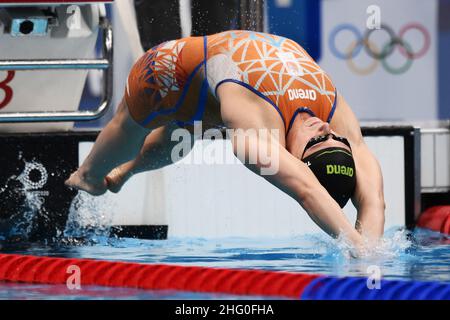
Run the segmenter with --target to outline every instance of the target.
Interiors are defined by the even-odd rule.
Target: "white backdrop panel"
[[[431,0],[356,0],[328,0],[322,2],[322,57],[319,63],[330,75],[339,91],[343,94],[360,120],[433,120],[438,118],[437,107],[437,0]],[[422,25],[430,37],[430,46],[423,56],[412,61],[410,69],[402,74],[392,74],[386,71],[380,61],[372,73],[365,75],[356,74],[349,66],[348,61],[337,57],[330,48],[329,42],[333,31],[344,24],[352,24],[362,35],[367,31],[366,22],[369,16],[366,12],[367,8],[372,5],[376,5],[380,8],[381,18],[381,23],[390,26],[398,37],[401,28],[415,22]],[[356,38],[349,29],[338,32],[335,39],[335,48],[345,53]],[[420,50],[424,44],[424,36],[416,29],[410,29],[401,39],[411,45],[412,51],[416,52]],[[386,57],[386,62],[396,68],[402,66],[406,60],[397,46],[392,53]],[[384,30],[377,30],[371,34],[370,39],[380,50],[390,40]],[[366,52],[363,48],[355,57],[354,62],[357,67],[365,68],[375,62]]]

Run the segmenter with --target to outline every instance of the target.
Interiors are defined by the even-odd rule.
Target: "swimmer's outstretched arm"
[[[276,141],[272,139],[267,140],[259,138],[247,137],[248,145],[246,151],[247,162],[246,166],[254,172],[260,175],[278,188],[286,193],[296,200],[305,210],[313,221],[323,230],[331,236],[336,237],[343,235],[354,245],[358,248],[363,247],[363,241],[361,236],[347,219],[339,206],[320,183],[311,171],[305,164],[295,157]],[[278,167],[274,175],[269,175],[261,174],[261,168],[267,167],[266,161],[262,162],[256,157],[252,159],[252,155],[256,155],[262,150],[264,155],[265,150],[272,150],[273,153],[275,148],[278,155],[276,167]],[[233,146],[239,145],[236,141],[242,137],[234,136],[232,139]],[[235,149],[235,153],[244,164],[245,159],[238,156],[241,152]],[[253,163],[256,165],[250,165],[247,163]]]
[[[267,122],[274,124],[272,120],[267,121],[267,114],[261,114],[262,106],[255,101],[255,97],[244,92],[231,84],[224,83],[217,89],[220,98],[222,117],[227,127],[237,129],[242,127],[243,131],[235,130],[231,139],[235,153],[246,166],[292,197],[304,208],[315,223],[328,234],[334,237],[344,235],[357,249],[362,249],[363,245],[362,237],[348,220],[339,206],[320,183],[308,167],[301,161],[288,152],[276,137],[269,135],[265,137],[251,135],[245,138],[239,135],[244,134],[246,129],[268,128]],[[266,155],[269,149],[272,153],[273,159],[270,164],[257,156],[262,154]],[[269,166],[275,169],[272,175],[261,174],[260,169]],[[247,139],[244,150],[240,150],[240,142],[243,138]],[[284,127],[281,122],[278,129],[284,138]],[[273,117],[279,117],[276,113]]]
[[[355,193],[352,200],[358,212],[357,216],[356,227],[361,234],[369,239],[376,240],[382,236],[384,231],[385,213],[385,206],[383,188],[383,180],[381,170],[377,160],[364,142],[359,124],[355,116],[343,97],[339,95],[338,106],[330,126],[348,139],[352,146],[352,152],[355,160],[357,181]]]
[[[124,99],[122,99],[117,112],[113,118],[101,132],[96,141],[93,148],[79,169],[70,176],[66,181],[67,186],[86,191],[93,195],[100,195],[106,192],[107,186],[106,175],[115,167],[136,157],[141,148],[146,137],[150,132],[150,130],[143,128],[132,119],[129,113]]]
[[[365,143],[361,142],[355,144],[353,150],[356,166],[356,170],[359,181],[356,186],[355,194],[352,201],[358,211],[356,225],[357,230],[364,236],[375,241],[382,236],[384,232],[385,214],[385,205],[383,191],[383,183],[380,166],[375,158]]]

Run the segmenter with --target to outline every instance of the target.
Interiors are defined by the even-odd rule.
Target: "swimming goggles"
[[[351,151],[351,147],[349,142],[346,138],[337,136],[331,133],[330,134],[322,135],[314,137],[308,141],[302,154],[301,159],[303,159],[303,157],[306,151],[310,148],[314,146],[327,140],[329,136],[331,136],[333,140],[340,142],[344,144],[349,147]]]

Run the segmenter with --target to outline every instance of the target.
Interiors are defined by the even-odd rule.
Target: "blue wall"
[[[321,52],[321,14],[320,10],[321,4],[321,0],[291,0],[288,7],[280,7],[277,0],[266,0],[267,6],[267,14],[268,32],[274,34],[290,38],[298,43],[307,50],[313,59],[320,60]]]
[[[438,52],[439,92],[439,119],[450,119],[450,0],[440,0],[439,11],[439,41]]]

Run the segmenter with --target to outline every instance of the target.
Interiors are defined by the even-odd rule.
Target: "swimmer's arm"
[[[289,195],[294,199],[303,207],[310,217],[320,228],[333,237],[337,237],[343,234],[353,244],[358,248],[362,246],[362,237],[355,229],[343,213],[339,206],[319,182],[311,171],[305,164],[295,157],[276,141],[271,139],[265,140],[251,138],[246,148],[246,155],[247,161],[239,155],[236,149],[236,135],[232,140],[236,155],[243,161],[250,170],[260,175],[282,191]],[[275,148],[278,152],[278,161],[271,162],[269,166],[265,165],[258,159],[252,159],[252,155],[260,154],[261,150],[275,150],[271,148]],[[264,174],[260,169],[264,167],[266,169],[270,167],[271,175]],[[250,165],[247,163],[256,163],[256,165]]]
[[[356,165],[357,183],[355,192],[352,201],[358,213],[355,228],[362,234],[370,239],[376,240],[383,235],[385,218],[385,207],[383,191],[383,181],[380,167],[377,161],[367,146],[363,141],[353,147],[353,152]]]
[[[331,124],[333,129],[349,139],[355,161],[357,182],[355,192],[352,201],[358,213],[357,215],[356,228],[359,232],[370,239],[377,239],[383,235],[385,216],[385,206],[383,190],[383,181],[381,169],[376,159],[364,141],[358,121],[350,108],[342,97],[338,95],[339,102],[338,109]]]
[[[247,90],[242,90],[241,86],[231,83],[226,83],[218,87],[218,94],[220,99],[222,119],[228,128],[233,129],[230,137],[235,155],[251,170],[265,179],[297,201],[303,207],[314,222],[329,235],[336,237],[343,234],[357,249],[362,249],[362,238],[345,216],[339,206],[304,163],[290,153],[280,141],[278,131],[260,135],[251,134],[246,136],[245,131],[255,132],[253,128],[268,128],[266,118],[261,115],[261,105],[262,101],[258,103],[253,94]],[[278,130],[284,131],[283,123],[278,123]],[[281,122],[277,115],[273,115],[276,119]],[[261,158],[268,154],[272,156]],[[260,170],[266,168],[265,172]]]

